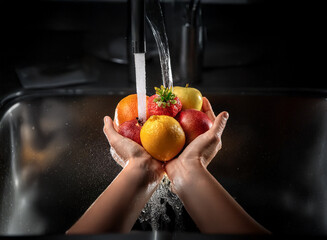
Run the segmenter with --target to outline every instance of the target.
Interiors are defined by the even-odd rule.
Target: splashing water
[[[182,211],[183,205],[178,196],[171,192],[170,181],[166,175],[165,175],[163,179],[140,214],[139,219],[140,222],[147,222],[151,224],[152,230],[160,230],[161,222],[165,224],[172,221],[167,213],[167,207],[171,207],[175,215],[174,217],[175,223],[175,231],[179,231],[183,230],[182,217]],[[149,0],[146,6],[146,16],[158,48],[161,68],[163,87],[173,88],[173,83],[170,56],[167,36],[164,23],[163,16],[159,0]]]
[[[146,81],[145,60],[145,53],[136,53],[134,54],[135,64],[136,84],[137,95],[138,105],[138,117],[140,121],[144,123],[146,120]]]
[[[176,194],[172,193],[170,186],[170,181],[166,175],[165,175],[158,187],[151,197],[147,204],[146,204],[139,217],[139,222],[146,222],[150,223],[153,231],[163,230],[159,228],[161,226],[160,222],[166,225],[172,221],[167,213],[167,207],[172,207],[174,214],[174,231],[181,231],[184,229],[182,219],[182,211],[183,205],[182,203]]]
[[[141,212],[139,219],[141,223],[146,222],[150,224],[153,231],[161,230],[161,223],[165,224],[173,222],[169,215],[166,210],[170,207],[173,211],[174,215],[174,231],[182,231],[184,228],[182,218],[183,205],[178,196],[171,191],[170,181],[166,175],[165,175],[161,182]],[[149,0],[146,6],[147,19],[156,42],[158,48],[160,61],[163,85],[164,87],[173,88],[173,82],[169,50],[168,41],[159,0]],[[145,60],[145,53],[134,53],[135,65],[136,85],[138,100],[138,116],[141,122],[145,122],[146,118],[146,83]],[[126,161],[119,156],[112,147],[110,150],[112,156],[120,166],[124,167],[126,165]]]
[[[164,23],[163,16],[159,0],[149,0],[146,6],[146,17],[149,24],[154,37],[158,48],[161,67],[163,86],[169,88],[173,87],[173,80],[171,66],[170,55],[168,41]]]
[[[168,206],[173,210],[174,216],[174,231],[180,231],[184,230],[182,211],[183,213],[183,205],[178,196],[171,191],[171,183],[169,179],[165,173],[164,177],[141,212],[139,219],[140,223],[146,222],[150,224],[153,231],[164,230],[166,229],[161,229],[161,224],[166,225],[172,222],[172,219],[168,216],[167,211]],[[124,168],[128,163],[125,159],[123,159],[118,155],[113,147],[111,147],[110,150],[111,155],[118,165]]]

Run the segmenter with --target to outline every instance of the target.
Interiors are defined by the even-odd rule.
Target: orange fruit
[[[120,101],[116,107],[115,112],[114,123],[118,126],[127,121],[133,120],[137,118],[138,116],[138,111],[137,94],[132,94],[125,97],[121,100]],[[145,98],[148,99],[148,96]]]
[[[176,156],[180,152],[184,146],[185,142],[185,135],[183,130],[177,120],[172,117],[164,115],[153,115],[145,122],[141,130],[140,134],[141,142],[146,151],[153,157],[158,160],[162,161],[166,161],[170,160]]]

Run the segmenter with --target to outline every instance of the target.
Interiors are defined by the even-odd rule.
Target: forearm
[[[174,188],[177,194],[180,198],[188,212],[200,230],[205,233],[223,233],[242,234],[265,233],[269,232],[252,219],[218,182],[203,166],[186,171],[183,169],[176,169],[180,174],[173,179]]]
[[[133,226],[142,209],[151,196],[160,180],[160,173],[158,176],[154,176],[150,169],[144,169],[134,165],[128,164],[115,179],[82,216],[67,232],[69,234],[91,234],[107,232],[129,232]]]

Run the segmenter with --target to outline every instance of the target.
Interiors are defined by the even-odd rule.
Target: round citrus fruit
[[[177,120],[172,117],[164,115],[153,115],[145,122],[141,130],[140,134],[141,142],[146,151],[153,157],[158,160],[162,161],[166,161],[170,160],[176,156],[182,149],[185,143],[185,135],[183,130]]]
[[[138,116],[138,109],[137,94],[132,94],[125,97],[120,101],[116,107],[115,111],[115,115],[114,120],[116,125],[118,126],[127,121],[133,120],[137,118]],[[148,96],[145,98],[148,99]]]

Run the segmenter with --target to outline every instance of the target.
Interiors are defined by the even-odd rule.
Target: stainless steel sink
[[[6,100],[0,110],[0,235],[61,234],[74,223],[119,172],[120,168],[111,158],[109,146],[103,132],[103,116],[108,115],[113,116],[116,105],[126,92],[114,93],[102,91],[93,92],[59,91],[24,92]],[[327,234],[327,101],[325,93],[303,92],[299,93],[262,91],[250,92],[216,92],[202,91],[211,102],[216,113],[225,110],[229,111],[230,118],[223,137],[223,149],[209,167],[210,171],[249,213],[258,221],[273,232],[280,233]],[[185,231],[193,232],[197,230],[189,217],[185,214]],[[134,230],[148,230],[144,225],[137,223]],[[169,226],[169,230],[174,230],[174,226]]]

